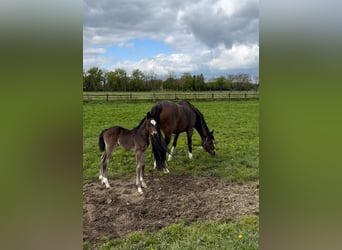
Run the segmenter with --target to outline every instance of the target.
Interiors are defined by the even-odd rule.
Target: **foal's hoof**
[[[143,194],[142,188],[138,187],[138,192],[139,194]]]
[[[110,189],[111,187],[109,184],[102,181],[101,180],[101,184],[104,184],[107,189]]]
[[[107,189],[111,188],[110,184],[109,183],[107,178],[106,177],[102,177],[101,182],[101,184],[105,184],[105,185]]]

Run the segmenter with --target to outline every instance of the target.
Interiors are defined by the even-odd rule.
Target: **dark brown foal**
[[[101,158],[101,164],[99,178],[104,185],[108,188],[110,187],[107,177],[107,166],[112,154],[117,147],[120,146],[127,150],[135,151],[136,163],[136,183],[139,193],[143,193],[142,187],[146,188],[147,186],[143,179],[144,173],[145,152],[149,145],[149,136],[153,137],[152,143],[160,141],[153,138],[160,136],[156,120],[148,112],[146,117],[142,119],[138,126],[130,130],[117,125],[102,131],[99,137],[99,147],[101,152],[104,152]],[[167,167],[164,165],[165,159],[159,159],[157,168],[162,169]],[[157,157],[162,157],[166,158],[166,148],[164,152],[153,152],[156,158],[156,153],[158,153]],[[163,150],[163,147],[156,145],[152,151]]]

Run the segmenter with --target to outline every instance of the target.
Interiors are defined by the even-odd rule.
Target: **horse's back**
[[[183,105],[174,103],[170,101],[162,101],[157,104],[160,105],[161,111],[159,117],[160,125],[162,130],[167,133],[180,133],[188,130],[189,129],[193,128],[196,120],[196,115],[191,109],[188,105]]]
[[[116,142],[120,136],[126,129],[120,126],[114,126],[107,129],[103,132],[103,136],[106,141],[112,141]]]

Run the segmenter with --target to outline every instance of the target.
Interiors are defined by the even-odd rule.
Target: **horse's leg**
[[[107,166],[111,157],[112,153],[114,150],[115,146],[111,146],[111,145],[107,147],[101,158],[101,163],[99,179],[100,179],[102,184],[105,184],[106,188],[110,188],[110,186],[107,177]]]
[[[136,161],[137,165],[136,170],[136,183],[138,190],[139,193],[143,194],[142,187],[142,186],[144,187],[145,186],[146,188],[146,185],[143,180],[143,176],[144,160],[144,153],[140,151],[137,151],[136,154]]]
[[[168,159],[169,162],[171,159],[172,159],[174,150],[177,144],[177,142],[179,134],[175,134],[175,135],[172,146]]]
[[[192,159],[192,141],[193,129],[191,129],[186,132],[187,134],[187,139],[189,152],[188,153],[189,159]]]

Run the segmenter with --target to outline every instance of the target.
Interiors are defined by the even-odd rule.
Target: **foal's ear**
[[[215,130],[213,130],[209,133],[213,135],[214,131]]]
[[[150,113],[151,112],[147,112],[146,116],[147,118],[151,118],[152,117]]]

